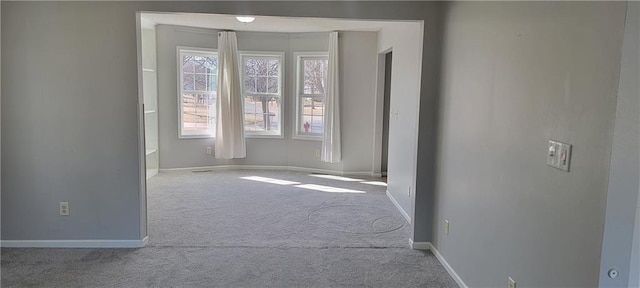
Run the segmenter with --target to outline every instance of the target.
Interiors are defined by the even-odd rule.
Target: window
[[[215,137],[215,125],[217,78],[218,71],[217,62],[217,54],[211,50],[180,48],[179,46],[178,51],[179,79],[179,111],[180,125],[179,134],[180,138],[190,138],[211,137]]]
[[[297,82],[297,97],[296,138],[305,139],[320,139],[323,132],[324,102],[327,77],[328,58],[326,53],[320,53],[306,54],[298,53],[297,60],[298,71]]]
[[[241,53],[242,73],[242,94],[244,98],[244,119],[245,135],[250,136],[281,136],[282,116],[281,118],[282,72],[282,64],[283,54],[276,52],[261,52],[253,53],[246,52]]]

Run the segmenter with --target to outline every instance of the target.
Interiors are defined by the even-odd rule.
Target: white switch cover
[[[449,221],[447,220],[445,220],[445,235],[449,235],[450,228],[449,227]]]
[[[558,146],[556,141],[550,140],[549,139],[547,154],[547,165],[554,167],[556,167],[557,163],[558,155]]]
[[[570,160],[571,158],[571,153],[572,145],[563,143],[561,143],[560,152],[559,150],[558,157],[558,168],[564,171],[569,171]]]
[[[515,280],[514,280],[510,277],[508,277],[508,288],[516,288],[516,284]]]
[[[550,166],[564,171],[569,171],[571,157],[571,153],[572,145],[553,140],[549,140],[547,148],[547,159],[546,163]]]
[[[69,203],[67,202],[60,202],[59,205],[60,215],[63,216],[68,216],[69,214]]]

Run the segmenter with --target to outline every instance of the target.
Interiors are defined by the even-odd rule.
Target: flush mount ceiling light
[[[236,18],[238,21],[247,24],[245,23],[250,23],[254,21],[255,19],[255,17],[249,16],[237,16]]]

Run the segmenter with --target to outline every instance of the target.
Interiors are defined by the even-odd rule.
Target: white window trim
[[[243,99],[245,95],[244,88],[244,80],[245,72],[244,57],[263,57],[277,57],[280,61],[278,79],[279,79],[278,88],[279,93],[278,93],[280,101],[279,106],[280,111],[278,112],[279,118],[280,128],[278,133],[262,132],[249,131],[245,130],[245,138],[269,138],[284,139],[284,131],[283,114],[285,102],[285,93],[283,93],[284,72],[285,66],[285,53],[281,51],[239,51],[240,59],[239,63],[241,74],[241,92]],[[255,94],[258,96],[262,96],[266,94]],[[244,116],[244,103],[243,105],[243,118]]]
[[[177,134],[178,132],[178,139],[210,139],[215,138],[215,135],[209,135],[199,134],[191,135],[182,133],[183,123],[183,118],[182,120],[183,112],[182,101],[183,73],[181,65],[182,65],[182,53],[185,52],[193,54],[200,54],[206,56],[210,56],[214,53],[217,58],[217,49],[195,47],[181,46],[176,46],[176,55],[177,93],[177,98],[178,120],[179,124]]]
[[[295,100],[294,119],[293,124],[293,130],[292,139],[301,140],[322,141],[323,135],[317,135],[300,133],[299,129],[300,125],[300,116],[301,82],[303,70],[301,67],[301,62],[302,58],[313,57],[328,57],[328,51],[324,51],[320,52],[294,52],[295,65],[296,65],[295,91],[293,92]],[[312,95],[308,95],[304,97],[315,97]],[[315,95],[319,97],[321,95]]]

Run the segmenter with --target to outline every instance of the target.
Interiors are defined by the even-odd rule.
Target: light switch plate
[[[552,140],[549,140],[547,151],[547,165],[554,167],[557,167],[558,155],[559,146],[557,142]]]
[[[558,155],[559,159],[558,164],[558,168],[564,171],[569,171],[571,156],[572,145],[563,143],[561,143],[560,151],[559,151]]]
[[[571,155],[572,145],[553,140],[549,140],[547,147],[547,165],[564,171],[569,172],[569,170],[571,159]]]
[[[516,288],[516,281],[510,277],[508,277],[508,288]]]
[[[59,205],[60,215],[63,216],[69,216],[69,203],[67,202],[60,202]]]

